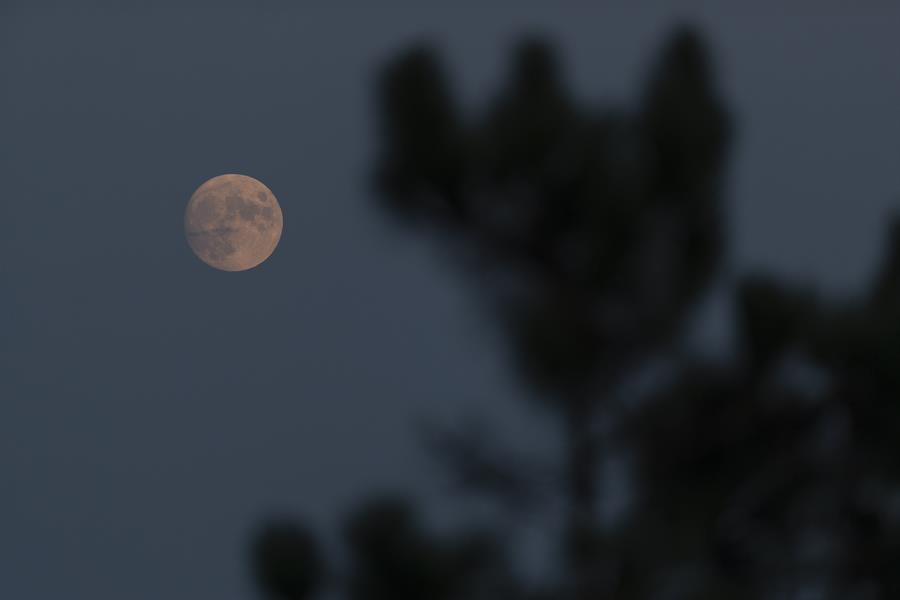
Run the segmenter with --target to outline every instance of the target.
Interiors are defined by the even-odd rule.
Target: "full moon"
[[[243,271],[258,266],[272,254],[279,242],[283,227],[283,215],[279,204],[273,193],[261,182],[249,176],[234,174],[226,174],[212,178],[201,185],[191,196],[185,212],[184,225],[188,243],[195,254],[208,265],[224,271]]]

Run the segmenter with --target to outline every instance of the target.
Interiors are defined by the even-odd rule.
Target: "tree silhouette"
[[[292,600],[310,597],[321,589],[324,577],[324,565],[312,534],[290,521],[281,519],[266,523],[257,534],[253,549],[255,577],[267,596],[275,600]]]
[[[510,80],[479,118],[463,119],[435,53],[423,46],[406,51],[384,68],[378,89],[381,142],[376,181],[382,206],[401,223],[448,246],[498,322],[516,368],[565,442],[558,477],[542,480],[533,465],[473,426],[431,432],[433,450],[460,489],[492,497],[503,511],[526,514],[562,500],[566,517],[558,538],[563,571],[542,584],[525,583],[516,574],[507,538],[496,527],[441,536],[427,532],[412,506],[398,499],[375,499],[350,517],[346,530],[349,562],[334,580],[352,600],[493,598],[498,599],[803,598],[891,598],[900,590],[900,578],[890,569],[900,557],[898,495],[900,358],[900,235],[895,233],[887,261],[867,297],[858,302],[827,303],[812,290],[785,285],[763,275],[746,276],[735,289],[739,353],[735,360],[702,361],[684,352],[682,342],[685,326],[721,265],[726,243],[723,190],[732,132],[731,119],[717,93],[705,44],[695,31],[680,28],[666,41],[635,111],[593,110],[570,97],[550,44],[526,39],[515,53]],[[272,598],[312,598],[322,569],[311,543],[285,526],[260,538],[255,555],[262,587]],[[624,493],[622,484],[601,486],[603,467],[612,455],[629,458],[628,511],[611,526],[598,518],[598,505]],[[662,355],[674,358],[670,375],[660,382],[633,390]]]

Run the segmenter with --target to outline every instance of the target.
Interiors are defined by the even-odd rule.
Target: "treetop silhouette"
[[[384,67],[377,89],[380,142],[375,178],[380,203],[399,223],[443,243],[495,319],[517,371],[533,391],[548,422],[560,431],[564,446],[549,479],[531,462],[470,425],[431,431],[431,445],[459,489],[496,500],[498,510],[527,516],[562,505],[566,523],[553,536],[559,562],[557,575],[538,585],[519,576],[513,545],[519,518],[441,536],[428,531],[411,503],[395,498],[375,498],[350,515],[345,533],[348,557],[328,581],[354,600],[409,599],[586,600],[799,598],[810,590],[822,590],[818,598],[893,598],[900,590],[900,580],[890,567],[900,560],[900,520],[897,515],[900,397],[900,249],[896,226],[883,268],[862,300],[827,302],[810,288],[785,284],[763,274],[745,275],[735,288],[738,357],[711,361],[689,355],[681,343],[685,326],[722,266],[727,244],[724,190],[734,122],[718,93],[707,45],[696,31],[681,27],[666,41],[633,110],[586,106],[570,95],[552,45],[535,38],[525,39],[515,52],[508,80],[478,116],[463,116],[434,50],[422,45],[402,53]],[[261,533],[255,551],[258,579],[273,600],[311,599],[326,571],[310,538],[285,526]],[[663,354],[675,360],[669,376],[640,392],[631,388]],[[612,524],[600,520],[597,507],[624,495],[629,498],[624,514]],[[627,465],[627,482],[611,485],[603,476],[615,459]]]

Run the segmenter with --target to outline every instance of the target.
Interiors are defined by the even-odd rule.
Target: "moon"
[[[252,177],[236,174],[224,174],[208,180],[193,193],[186,208],[184,220],[185,233],[189,245],[198,258],[208,265],[220,270],[233,272],[251,269],[265,261],[274,251],[280,240],[283,227],[283,215],[277,199],[268,187]]]

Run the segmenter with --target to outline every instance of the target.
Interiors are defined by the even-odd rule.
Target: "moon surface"
[[[249,176],[234,174],[226,174],[212,178],[201,185],[191,196],[186,209],[184,221],[185,231],[188,243],[195,254],[208,265],[224,271],[243,271],[258,266],[273,253],[280,240],[283,227],[283,215],[279,204],[272,191],[259,181]]]

